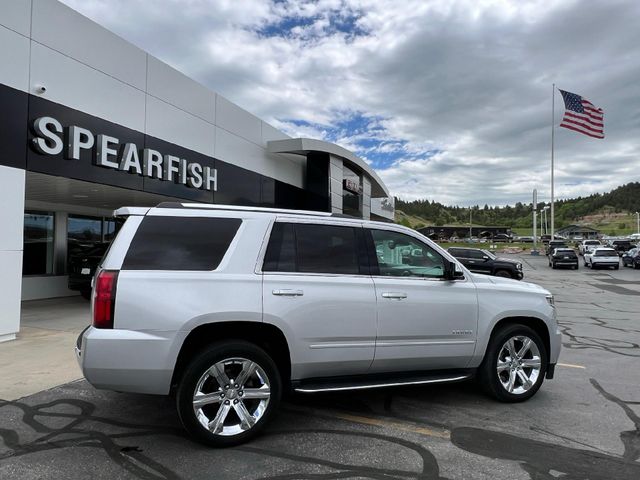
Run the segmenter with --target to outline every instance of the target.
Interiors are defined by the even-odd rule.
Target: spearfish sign
[[[217,173],[216,169],[193,162],[171,155],[163,155],[154,149],[144,148],[140,152],[134,143],[126,143],[121,146],[117,138],[103,134],[94,135],[90,130],[77,126],[69,126],[68,131],[68,142],[65,154],[68,159],[80,160],[81,150],[90,150],[96,147],[93,163],[98,166],[104,167],[186,185],[192,188],[217,191]],[[59,121],[52,117],[45,116],[34,120],[33,127],[38,137],[33,139],[34,148],[40,153],[50,155],[58,155],[63,153],[64,147],[63,141],[60,135],[63,131],[63,127]]]

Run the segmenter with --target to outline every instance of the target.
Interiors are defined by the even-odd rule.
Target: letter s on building
[[[39,137],[33,138],[34,146],[37,151],[44,154],[57,155],[61,153],[63,149],[63,143],[61,138],[56,133],[62,133],[63,129],[59,121],[51,117],[44,116],[35,120],[33,126],[35,131]]]

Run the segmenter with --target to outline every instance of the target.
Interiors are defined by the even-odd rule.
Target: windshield
[[[483,249],[482,251],[484,255],[488,256],[490,259],[495,260],[497,258],[494,254],[487,250],[485,250]]]
[[[595,240],[589,240],[591,241],[587,241],[586,240],[585,245],[599,245],[600,243],[599,241]]]

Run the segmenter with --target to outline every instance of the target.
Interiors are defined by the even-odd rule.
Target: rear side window
[[[275,223],[272,230],[263,265],[263,271],[296,272],[296,253],[294,229],[293,224],[281,223]]]
[[[206,271],[216,269],[227,250],[241,223],[241,219],[225,218],[165,217],[157,216],[147,216],[143,220],[132,241],[123,263],[123,270],[187,270]]]
[[[306,224],[291,224],[278,222],[274,225],[265,256],[263,271],[339,274],[365,274],[367,266],[366,253],[361,230],[353,227],[328,225]]]
[[[358,249],[355,228],[327,225],[297,224],[296,233],[298,272],[316,273],[359,274]]]

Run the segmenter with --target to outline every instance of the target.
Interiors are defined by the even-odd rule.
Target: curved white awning
[[[303,138],[288,139],[269,141],[267,144],[268,151],[272,153],[283,153],[305,155],[310,152],[322,152],[331,154],[341,158],[346,165],[351,168],[355,168],[364,172],[371,182],[371,197],[376,198],[389,197],[389,191],[377,174],[366,162],[348,150],[340,146],[333,143],[315,139]]]

